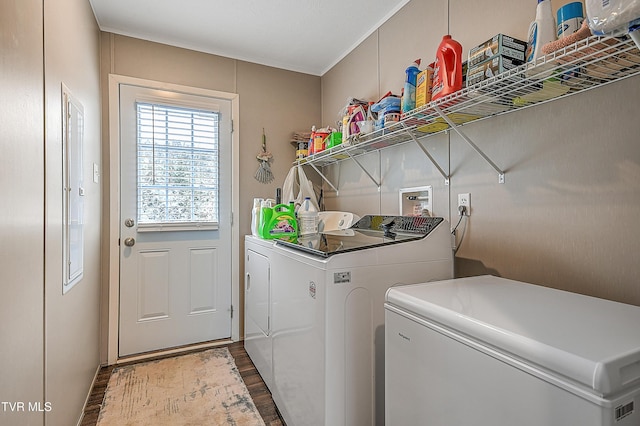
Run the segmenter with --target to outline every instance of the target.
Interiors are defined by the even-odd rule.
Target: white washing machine
[[[412,283],[451,278],[453,274],[452,240],[448,223],[441,218],[381,216],[365,216],[349,229],[311,236],[292,243],[280,241],[257,249],[257,244],[248,243],[247,250],[262,251],[269,261],[270,281],[270,307],[267,331],[250,324],[261,320],[247,320],[247,351],[270,388],[275,402],[288,425],[372,426],[384,424],[384,294],[389,287],[399,283]],[[253,318],[251,311],[259,305],[249,296],[245,317]],[[254,273],[250,272],[249,294],[255,290]],[[265,309],[259,309],[264,320]]]
[[[386,297],[386,422],[394,426],[428,424],[434,426],[640,426],[640,307],[615,302],[491,276],[481,276],[398,287],[389,290]]]

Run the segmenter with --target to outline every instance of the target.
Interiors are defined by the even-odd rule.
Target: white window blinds
[[[218,165],[219,113],[215,112],[149,103],[137,102],[137,206],[138,226],[163,229],[165,225],[169,225],[168,229],[184,227],[217,227],[219,216],[218,196],[219,180]]]

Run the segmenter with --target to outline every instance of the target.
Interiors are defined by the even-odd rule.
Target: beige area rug
[[[206,351],[116,368],[109,379],[102,408],[97,422],[97,426],[132,426],[145,425],[162,426],[245,425],[256,426],[265,424],[257,410],[227,348],[215,348]]]

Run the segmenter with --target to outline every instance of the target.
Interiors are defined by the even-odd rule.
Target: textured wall
[[[328,168],[327,173],[338,183],[339,193],[327,193],[327,208],[349,210],[359,213],[398,213],[398,188],[422,185],[434,185],[434,213],[457,222],[457,193],[471,193],[472,214],[456,259],[456,274],[460,276],[488,273],[633,304],[640,305],[639,268],[636,258],[640,248],[640,230],[635,214],[640,210],[640,151],[636,141],[640,126],[636,117],[640,101],[639,76],[584,93],[503,116],[464,126],[464,131],[496,164],[507,172],[505,185],[497,184],[497,173],[455,133],[438,135],[422,141],[437,160],[452,175],[449,187],[421,151],[412,143],[365,155],[361,160],[382,183],[380,190],[351,162],[345,161]],[[342,61],[322,77],[323,120],[330,123],[349,95],[374,100],[388,91],[399,93],[403,83],[404,68],[418,56],[425,62],[433,60],[438,42],[447,31],[463,44],[464,52],[499,32],[525,39],[529,23],[535,16],[535,4],[498,0],[487,2],[413,0]],[[556,10],[565,2],[553,2]]]

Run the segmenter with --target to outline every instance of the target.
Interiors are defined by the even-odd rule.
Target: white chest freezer
[[[390,288],[385,297],[385,417],[387,425],[474,426],[640,426],[640,307],[605,300],[491,276],[481,276]]]

